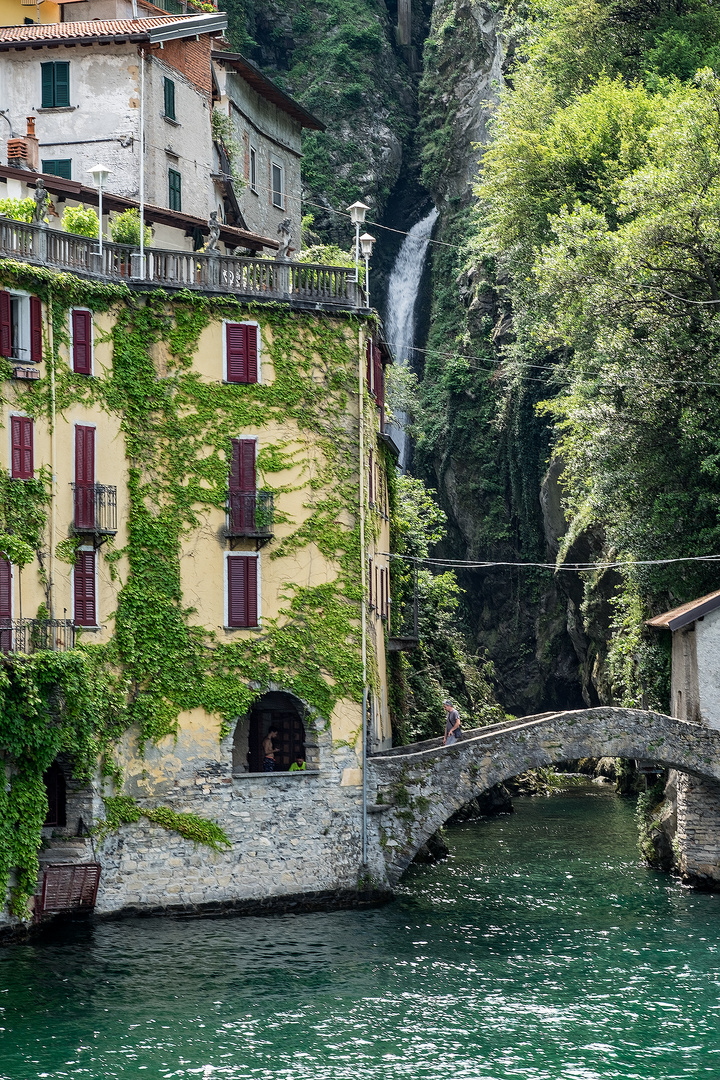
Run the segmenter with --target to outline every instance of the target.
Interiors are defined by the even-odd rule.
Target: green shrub
[[[0,215],[16,220],[32,224],[35,205],[35,201],[31,196],[24,199],[18,199],[8,198],[0,199]]]
[[[99,218],[93,207],[85,208],[82,203],[79,207],[66,207],[62,217],[62,224],[65,231],[93,239],[99,236]]]
[[[139,246],[140,240],[140,220],[139,211],[134,208],[130,208],[115,216],[110,222],[109,227],[112,240],[116,243]],[[144,234],[144,247],[150,246],[152,240],[152,230],[145,225]]]

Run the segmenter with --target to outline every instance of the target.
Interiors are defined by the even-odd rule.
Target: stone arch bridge
[[[653,712],[621,708],[601,707],[592,709],[541,714],[470,730],[458,744],[445,748],[440,738],[383,751],[369,758],[369,842],[382,849],[389,883],[395,885],[423,843],[459,809],[488,788],[526,770],[581,758],[607,756],[651,760],[707,781],[720,781],[720,731]]]

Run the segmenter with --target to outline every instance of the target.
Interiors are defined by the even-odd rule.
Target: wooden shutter
[[[374,456],[373,451],[371,448],[369,451],[368,478],[368,495],[369,503],[372,507],[374,503]]]
[[[258,625],[257,592],[257,556],[231,556],[227,558],[228,614],[228,626],[233,627],[251,627]]]
[[[73,350],[73,369],[75,373],[87,375],[91,374],[91,319],[89,311],[73,310],[72,315]]]
[[[69,62],[54,62],[54,103],[55,107],[67,107],[70,105],[69,84]]]
[[[233,439],[231,465],[229,477],[231,524],[236,533],[255,532],[256,506],[256,443],[254,439]]]
[[[0,356],[6,357],[10,357],[12,352],[12,320],[11,297],[9,292],[5,291],[0,291]]]
[[[13,478],[22,479],[29,479],[33,477],[34,468],[33,455],[33,422],[32,418],[12,416],[11,421],[11,439],[12,453],[11,472]]]
[[[42,108],[53,108],[55,105],[55,95],[54,62],[41,63],[41,92]]]
[[[85,626],[96,626],[95,581],[95,552],[81,550],[76,553],[76,558],[74,570],[74,621],[76,625]]]
[[[39,297],[31,296],[30,301],[30,360],[36,363],[42,361],[42,347],[43,343],[42,332],[42,305]]]
[[[258,383],[258,359],[257,328],[254,324],[234,323],[227,323],[226,328],[226,357],[227,381],[239,383]]]
[[[373,377],[372,352],[372,341],[368,341],[366,351],[366,380],[368,389],[371,393],[373,390],[373,385],[372,381]]]
[[[368,563],[368,572],[369,594],[368,598],[369,602],[369,606],[372,610],[373,606],[373,562],[372,558],[369,558]]]
[[[164,78],[164,94],[165,116],[172,120],[176,120],[175,109],[175,84],[170,78]]]
[[[373,346],[373,389],[377,404],[381,410],[384,406],[384,377],[381,352],[377,346]]]
[[[0,652],[7,654],[12,648],[12,632],[11,628],[12,610],[12,574],[10,562],[4,558],[0,558]]]
[[[75,425],[75,457],[74,522],[76,529],[93,529],[95,525],[95,428],[83,425]]]

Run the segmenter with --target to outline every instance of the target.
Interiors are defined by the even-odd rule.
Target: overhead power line
[[[528,569],[533,568],[548,569],[554,571],[594,571],[602,569],[615,569],[628,566],[656,566],[692,562],[720,562],[720,555],[693,556],[650,560],[631,559],[602,562],[573,563],[521,562],[487,560],[483,561],[449,560],[421,558],[386,552],[378,552],[377,554],[387,557],[433,568],[467,569],[514,568]]]

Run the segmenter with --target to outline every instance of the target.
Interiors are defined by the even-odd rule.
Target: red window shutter
[[[253,556],[231,556],[227,559],[228,611],[228,626],[233,627],[249,627],[258,625],[257,594],[257,558]]]
[[[372,610],[373,606],[373,562],[372,558],[369,558],[368,563],[369,600],[369,606]]]
[[[374,459],[373,450],[370,448],[369,455],[368,478],[368,496],[370,505],[373,505],[374,501]]]
[[[232,524],[234,528],[254,530],[256,503],[255,493],[257,484],[256,477],[256,443],[254,439],[233,439],[231,465],[229,477],[230,500]]]
[[[384,407],[384,377],[381,352],[377,346],[373,346],[373,383],[374,393],[378,407],[381,409]]]
[[[37,363],[42,360],[42,349],[43,345],[42,330],[42,305],[39,298],[32,296],[30,299],[30,334],[31,338],[30,349],[30,357],[32,361]]]
[[[29,479],[33,477],[34,470],[33,453],[33,422],[32,418],[12,416],[11,421],[11,434],[12,454],[11,473],[13,478],[24,479]]]
[[[75,478],[74,519],[76,527],[90,529],[95,527],[95,428],[83,425],[75,425]]]
[[[12,574],[10,561],[0,557],[0,652],[6,654],[10,652],[12,645],[12,631],[11,627],[12,609]]]
[[[12,328],[11,299],[10,294],[6,291],[0,291],[0,356],[6,357],[10,357],[12,350]]]
[[[74,621],[76,625],[85,626],[96,626],[95,569],[95,551],[77,551],[74,572]]]
[[[75,373],[91,375],[91,322],[90,313],[86,311],[73,310],[72,315],[73,349],[73,369]]]
[[[373,391],[372,378],[373,374],[372,355],[372,341],[367,341],[366,356],[366,380],[368,389],[371,393]]]
[[[226,328],[226,350],[227,382],[255,384],[258,380],[258,346],[257,327],[251,324],[239,323],[227,323]]]

